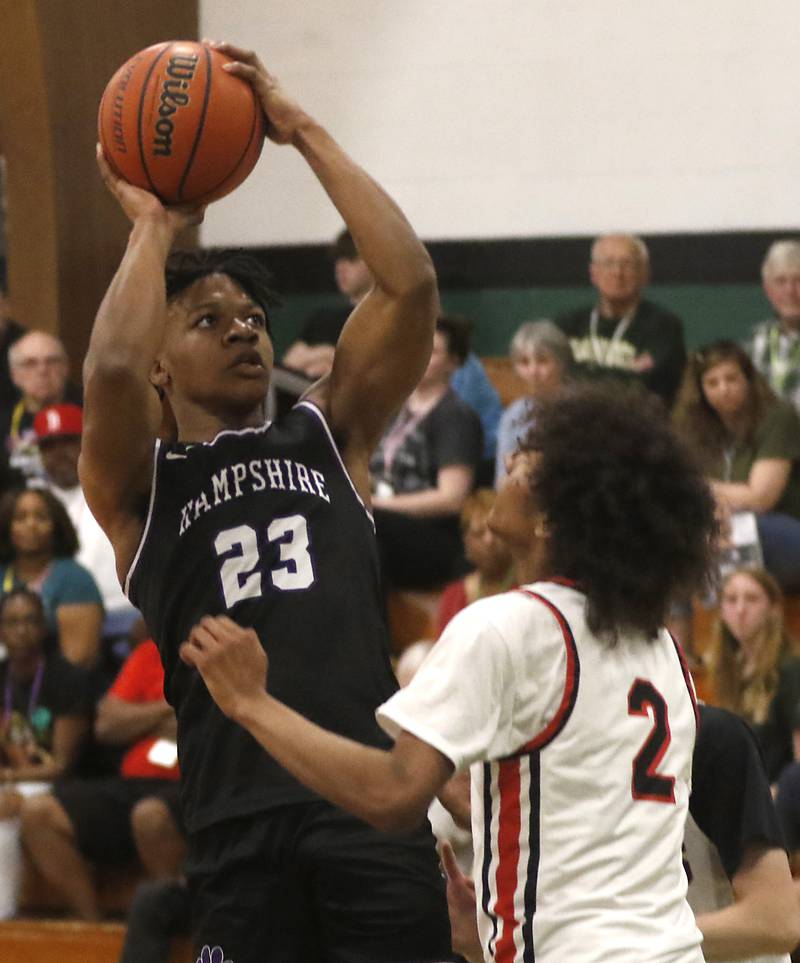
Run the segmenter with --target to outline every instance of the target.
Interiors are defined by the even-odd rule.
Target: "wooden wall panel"
[[[160,40],[197,37],[197,0],[138,0],[132,3],[110,3],[105,0],[0,0],[0,22],[3,26],[3,55],[0,59],[0,143],[6,162],[7,246],[8,282],[16,318],[27,325],[57,332],[66,343],[77,377],[96,309],[122,253],[128,232],[127,222],[98,179],[94,157],[97,106],[105,84],[117,67],[136,51]]]

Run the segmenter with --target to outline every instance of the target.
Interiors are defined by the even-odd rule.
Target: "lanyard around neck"
[[[599,315],[599,310],[596,306],[591,312],[589,325],[590,331],[590,337],[594,359],[599,364],[605,366],[612,349],[621,341],[629,328],[635,314],[636,308],[631,309],[622,316],[617,324],[611,337],[606,343],[605,350],[601,350],[601,343],[598,335]]]
[[[794,370],[800,369],[800,337],[787,335],[787,348],[786,352],[781,352],[781,340],[783,336],[778,323],[769,330],[769,367],[770,377],[778,393],[783,393],[790,373]]]
[[[38,662],[36,671],[29,695],[28,714],[28,721],[32,717],[37,705],[41,689],[44,672],[44,660],[41,656]],[[5,688],[3,721],[4,725],[8,725],[13,709],[13,692],[11,666],[8,664]]]

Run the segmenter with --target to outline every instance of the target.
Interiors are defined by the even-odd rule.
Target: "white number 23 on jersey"
[[[227,609],[244,599],[260,597],[263,593],[263,576],[257,532],[251,525],[240,525],[220,532],[214,541],[216,556],[223,559],[220,569],[220,581]],[[267,540],[278,546],[280,562],[268,571],[273,587],[283,591],[306,590],[314,581],[314,570],[310,554],[306,519],[299,514],[272,519],[267,528]]]

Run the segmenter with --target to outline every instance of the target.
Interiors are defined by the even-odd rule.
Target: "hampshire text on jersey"
[[[228,465],[210,476],[208,485],[182,507],[179,525],[179,535],[183,535],[201,515],[224,503],[243,496],[268,490],[279,491],[299,491],[321,498],[330,503],[330,497],[326,489],[325,477],[321,472],[302,463],[285,458],[263,458]],[[170,452],[166,457],[189,457]]]

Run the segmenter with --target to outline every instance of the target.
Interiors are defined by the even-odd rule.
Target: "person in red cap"
[[[82,424],[82,409],[76,404],[57,404],[44,407],[36,415],[33,426],[37,438],[48,488],[64,506],[76,530],[80,546],[75,559],[91,572],[101,592],[105,614],[102,632],[105,676],[109,680],[115,676],[129,650],[128,635],[133,624],[139,617],[139,612],[126,598],[119,584],[116,572],[113,548],[88,507],[78,477],[78,462],[81,444]]]

